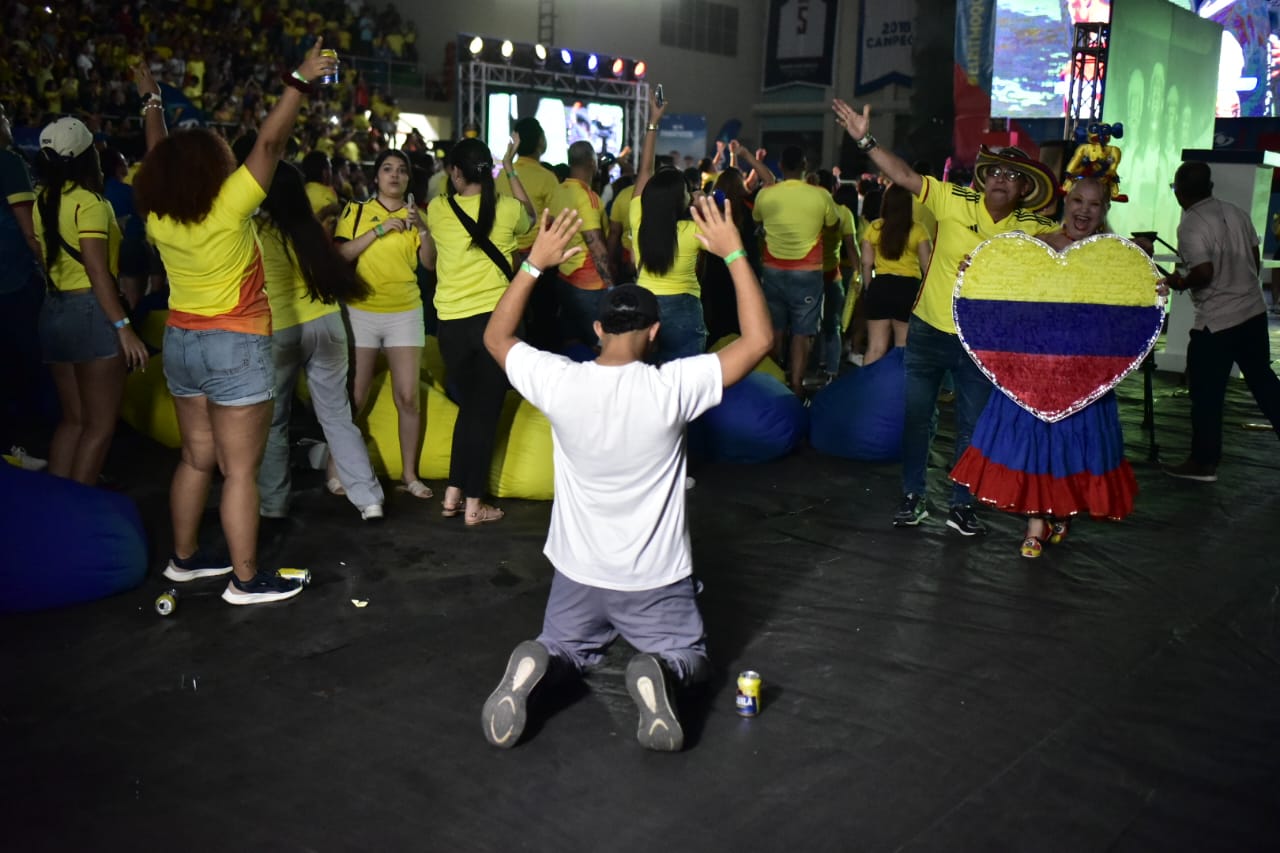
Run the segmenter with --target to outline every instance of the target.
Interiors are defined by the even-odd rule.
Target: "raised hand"
[[[323,38],[318,37],[308,53],[296,72],[308,81],[313,83],[319,78],[333,73],[336,69],[337,60],[330,56],[321,56],[320,52],[323,44]]]
[[[140,97],[145,97],[150,94],[160,95],[159,85],[154,78],[145,58],[132,68],[133,78]]]
[[[854,140],[859,140],[868,135],[870,127],[870,104],[865,105],[860,114],[849,105],[840,99],[834,99],[832,106],[838,121]]]
[[[549,211],[544,210],[541,218],[538,235],[529,252],[529,263],[540,270],[560,264],[582,251],[582,246],[566,248],[581,228],[582,219],[577,210],[565,208],[553,219]]]
[[[704,195],[696,198],[690,210],[698,229],[695,235],[707,251],[722,258],[742,249],[741,235],[732,217],[731,206],[727,199],[722,209],[713,198]]]

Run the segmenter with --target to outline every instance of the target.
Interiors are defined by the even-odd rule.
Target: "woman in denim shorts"
[[[48,275],[48,291],[38,321],[43,360],[50,365],[61,405],[61,418],[51,442],[48,471],[90,486],[96,484],[114,433],[122,398],[126,368],[143,368],[147,361],[147,349],[130,327],[115,281],[121,234],[109,203],[102,197],[103,177],[91,134],[81,121],[65,116],[42,129],[37,167],[42,184],[33,212],[33,224]]]
[[[232,604],[245,605],[289,598],[301,592],[301,584],[258,569],[256,549],[259,518],[257,476],[273,411],[274,373],[271,348],[271,312],[264,286],[263,264],[252,216],[265,198],[311,80],[333,71],[336,59],[321,56],[319,38],[297,70],[282,78],[287,87],[262,125],[244,164],[238,168],[224,139],[206,130],[186,130],[167,137],[158,87],[144,64],[135,69],[149,149],[135,180],[135,202],[145,219],[148,236],[157,246],[169,278],[170,300],[163,356],[166,379],[174,399],[182,440],[182,454],[172,482],[170,500],[175,548],[164,575],[177,581],[232,574],[222,598]],[[199,528],[215,469],[220,469],[224,479],[219,510],[231,560],[217,559],[199,549]]]

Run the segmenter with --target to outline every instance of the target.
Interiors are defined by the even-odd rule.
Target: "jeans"
[[[1187,371],[1191,402],[1192,439],[1190,457],[1201,465],[1217,466],[1222,456],[1222,424],[1224,399],[1232,364],[1238,364],[1249,389],[1262,412],[1280,434],[1280,382],[1270,365],[1271,360],[1266,312],[1262,312],[1234,327],[1215,331],[1191,329],[1187,356]]]
[[[291,482],[288,427],[299,370],[305,370],[313,408],[349,501],[359,509],[384,502],[383,490],[372,470],[366,446],[359,430],[353,422],[347,388],[348,362],[347,337],[340,313],[333,313],[302,324],[275,331],[271,338],[275,375],[275,407],[258,479],[262,514],[277,517],[287,514]]]
[[[969,446],[975,424],[987,402],[993,386],[964,350],[957,335],[941,332],[913,315],[909,322],[905,358],[906,387],[905,392],[906,407],[903,440],[903,492],[924,496],[927,491],[926,471],[929,452],[937,421],[936,401],[946,373],[950,371],[954,381],[956,395],[955,404],[956,435],[953,465]],[[974,500],[966,486],[953,484],[951,506],[970,504]]]
[[[605,289],[595,290],[586,290],[576,287],[564,279],[556,278],[555,289],[558,302],[559,326],[562,343],[580,342],[592,346],[598,344],[593,325],[599,318],[600,307],[606,293]]]
[[[834,277],[825,282],[823,313],[821,324],[821,334],[819,341],[818,361],[830,375],[839,373],[841,356],[843,349],[842,322],[846,297],[844,285],[837,270]]]
[[[790,329],[791,335],[812,336],[818,333],[822,312],[824,289],[823,276],[821,270],[799,270],[781,269],[765,266],[763,270],[762,287],[774,328],[778,330]]]
[[[702,354],[706,351],[707,334],[700,297],[688,294],[656,296],[658,302],[660,326],[651,356],[654,363],[661,363]]]
[[[492,313],[486,313],[460,319],[439,321],[439,342],[450,383],[457,390],[459,410],[453,434],[448,485],[460,488],[466,498],[481,498],[487,493],[496,431],[509,385],[506,374],[483,345],[483,334]]]

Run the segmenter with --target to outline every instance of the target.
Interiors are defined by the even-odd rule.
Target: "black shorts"
[[[867,289],[865,297],[866,320],[895,320],[903,322],[909,321],[921,284],[921,279],[895,275],[876,275]]]

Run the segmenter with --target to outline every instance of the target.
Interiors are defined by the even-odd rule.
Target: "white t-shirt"
[[[1178,250],[1187,268],[1193,268],[1207,262],[1213,264],[1213,279],[1210,285],[1190,291],[1195,311],[1195,328],[1219,331],[1236,326],[1266,310],[1256,266],[1259,238],[1247,213],[1235,205],[1210,197],[1197,202],[1183,211],[1178,230]]]
[[[519,343],[507,353],[506,372],[515,389],[548,417],[553,431],[555,499],[544,553],[560,573],[579,583],[607,589],[633,591],[659,588],[688,576],[693,568],[685,512],[685,425],[722,400],[723,378],[718,358],[711,354],[675,360],[656,368],[637,361],[620,367],[578,362]]]

